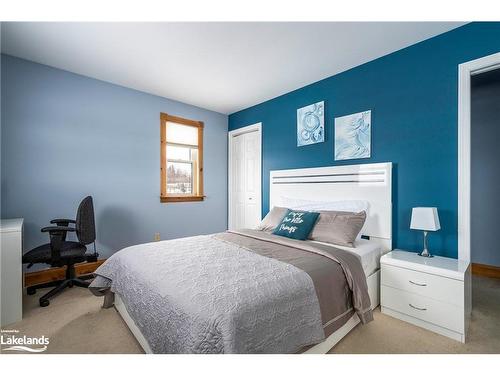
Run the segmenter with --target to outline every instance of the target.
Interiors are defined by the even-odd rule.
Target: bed
[[[357,165],[272,171],[270,175],[270,209],[284,196],[300,199],[331,200],[366,200],[369,204],[366,222],[362,232],[363,238],[358,240],[354,249],[310,241],[291,240],[249,229],[235,230],[224,233],[140,245],[122,250],[115,260],[106,262],[95,272],[99,276],[92,288],[105,296],[107,306],[114,305],[146,353],[326,353],[360,322],[370,322],[371,310],[379,305],[379,260],[381,255],[392,248],[391,234],[392,190],[391,163]]]

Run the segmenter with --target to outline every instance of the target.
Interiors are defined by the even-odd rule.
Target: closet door
[[[230,144],[229,177],[230,182],[229,191],[229,229],[254,228],[258,225],[261,219],[261,139],[260,130],[244,131],[234,134],[230,134],[229,140]]]

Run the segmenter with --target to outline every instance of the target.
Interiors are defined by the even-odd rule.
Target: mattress
[[[342,249],[358,255],[361,261],[362,267],[366,276],[368,277],[380,268],[380,258],[388,251],[384,251],[381,245],[373,241],[362,239],[355,241],[355,248],[348,247],[336,245],[327,244],[322,242],[320,243]]]

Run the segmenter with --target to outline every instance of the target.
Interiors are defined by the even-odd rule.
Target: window
[[[160,120],[161,150],[160,152],[161,162],[161,193],[160,198],[161,202],[171,202],[202,201],[204,197],[203,194],[203,122],[190,120],[162,113],[160,113]]]

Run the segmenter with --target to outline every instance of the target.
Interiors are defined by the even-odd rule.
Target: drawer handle
[[[415,306],[410,303],[409,302],[409,306],[417,310],[424,311],[428,310],[425,308],[420,308]]]
[[[423,283],[419,283],[409,280],[410,283],[414,285],[421,286],[427,286],[427,284]]]

